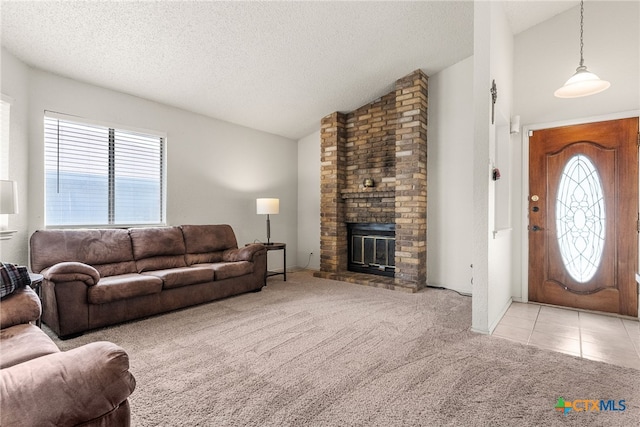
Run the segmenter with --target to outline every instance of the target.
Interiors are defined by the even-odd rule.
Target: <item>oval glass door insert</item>
[[[572,278],[581,283],[587,282],[596,274],[602,258],[605,238],[605,209],[602,184],[600,176],[590,159],[581,153],[570,158],[565,166],[561,175],[556,203],[556,216],[557,238],[563,263]]]

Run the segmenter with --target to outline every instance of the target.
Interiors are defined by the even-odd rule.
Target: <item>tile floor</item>
[[[493,336],[511,340],[588,359],[634,368],[640,370],[640,322],[611,316],[535,304],[514,303],[510,307],[493,332]]]

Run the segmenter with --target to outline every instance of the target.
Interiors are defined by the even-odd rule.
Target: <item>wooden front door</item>
[[[529,300],[549,304],[623,314],[636,317],[638,313],[638,296],[635,278],[638,259],[638,117],[534,131],[530,137],[529,220]]]

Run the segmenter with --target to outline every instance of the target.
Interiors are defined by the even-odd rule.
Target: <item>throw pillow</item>
[[[24,286],[30,285],[31,282],[27,267],[9,263],[0,263],[0,299],[12,293],[17,289]]]

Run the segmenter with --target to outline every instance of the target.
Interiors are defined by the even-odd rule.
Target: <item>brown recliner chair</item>
[[[30,287],[22,287],[0,300],[0,423],[3,427],[16,426],[130,426],[130,410],[128,398],[135,388],[135,379],[129,371],[129,361],[127,353],[120,347],[110,342],[94,342],[62,353],[54,343],[41,329],[30,323],[39,318],[41,311],[40,300]]]

